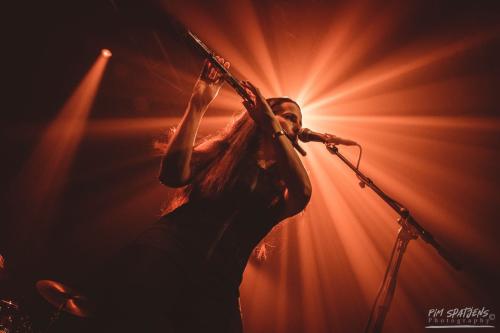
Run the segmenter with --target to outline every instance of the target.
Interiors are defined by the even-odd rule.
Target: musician
[[[254,248],[277,223],[304,210],[311,197],[311,185],[308,175],[291,143],[296,139],[302,123],[301,109],[295,101],[285,97],[265,99],[255,86],[248,82],[243,83],[254,101],[244,103],[246,110],[238,115],[224,130],[195,143],[199,125],[209,105],[216,97],[223,83],[222,75],[206,60],[181,121],[170,140],[161,164],[159,179],[166,186],[177,189],[162,218],[138,238],[136,242],[126,250],[119,268],[121,293],[117,292],[117,309],[121,311],[116,323],[120,331],[163,332],[242,332],[238,290],[247,261]],[[218,58],[227,69],[230,63]]]

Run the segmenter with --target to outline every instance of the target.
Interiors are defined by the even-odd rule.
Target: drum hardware
[[[41,280],[36,283],[36,287],[40,295],[50,304],[56,308],[56,310],[51,317],[46,331],[48,331],[61,316],[63,311],[78,317],[86,318],[91,316],[91,308],[88,299],[78,291],[59,282],[48,280]]]

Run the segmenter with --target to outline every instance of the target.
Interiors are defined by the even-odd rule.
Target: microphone
[[[344,139],[340,137],[331,134],[325,133],[321,133],[315,132],[307,128],[303,128],[299,131],[298,138],[303,142],[308,142],[312,141],[325,143],[326,144],[330,143],[336,145],[338,144],[351,146],[354,145],[358,145],[356,142],[348,139]]]

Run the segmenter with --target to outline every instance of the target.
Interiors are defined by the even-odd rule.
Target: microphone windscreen
[[[301,128],[298,134],[298,138],[303,142],[309,142],[310,140],[310,136],[311,130],[307,128]]]

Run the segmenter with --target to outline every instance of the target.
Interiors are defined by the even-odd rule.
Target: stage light
[[[57,207],[64,191],[64,187],[68,179],[76,152],[86,132],[88,118],[107,64],[106,56],[98,56],[95,62],[63,105],[55,118],[46,126],[30,156],[21,170],[20,182],[22,187],[30,186],[30,194],[22,197],[30,202],[29,209],[24,209],[19,219],[26,223],[32,223],[29,229],[33,234],[22,232],[27,227],[20,223],[16,232],[16,239],[29,240],[34,233],[39,237],[43,237],[44,232],[50,230],[53,214],[57,211]]]
[[[105,58],[110,58],[112,55],[111,51],[108,49],[102,49],[101,52],[102,56],[107,57]]]

